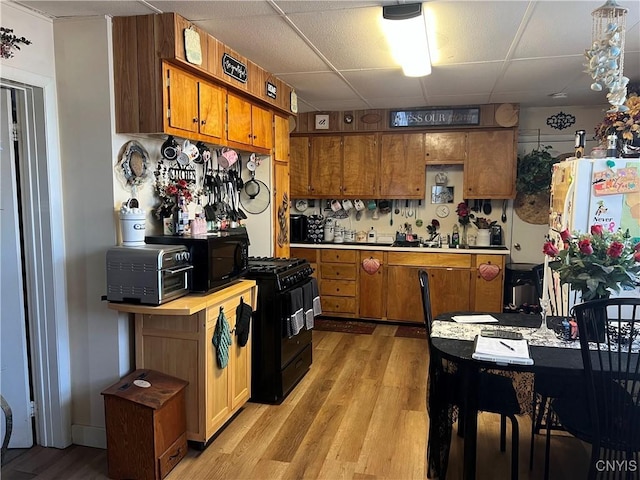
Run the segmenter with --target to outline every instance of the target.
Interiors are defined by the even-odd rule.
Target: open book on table
[[[475,337],[474,350],[472,357],[474,359],[494,362],[500,364],[509,364],[532,365],[534,362],[530,355],[528,343],[526,339],[506,339],[486,337],[479,335]]]

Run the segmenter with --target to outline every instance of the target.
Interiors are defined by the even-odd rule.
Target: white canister
[[[334,233],[334,237],[333,242],[336,243],[343,243],[344,241],[344,232],[345,232],[343,227],[336,227]]]
[[[478,233],[476,239],[476,245],[479,246],[489,246],[490,244],[490,230],[488,229],[478,229]]]
[[[347,242],[351,242],[351,243],[355,241],[355,230],[345,230],[344,235],[344,241]]]
[[[144,240],[145,236],[146,220],[146,215],[145,211],[137,207],[131,208],[129,204],[133,203],[130,200],[122,204],[119,215],[122,241],[122,245],[127,246],[140,246],[145,244]]]
[[[326,242],[332,242],[334,239],[334,228],[333,224],[327,224],[324,226],[323,235],[323,240]]]

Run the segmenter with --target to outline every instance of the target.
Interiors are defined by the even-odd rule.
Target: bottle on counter
[[[373,226],[368,233],[367,238],[367,242],[370,243],[376,243],[377,239],[377,233]]]
[[[586,130],[577,130],[575,134],[575,158],[582,158],[584,155],[585,142]]]
[[[617,139],[618,139],[616,134],[611,134],[607,136],[607,147],[606,156],[609,157],[617,157]]]
[[[460,241],[459,230],[457,223],[453,227],[451,241],[451,245],[455,246],[459,245]]]
[[[176,208],[174,212],[175,232],[178,235],[185,235],[189,222],[189,212],[187,207],[186,200],[183,194],[179,194],[177,203]]]

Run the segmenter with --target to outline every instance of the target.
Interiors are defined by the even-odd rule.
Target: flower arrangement
[[[471,212],[466,202],[460,202],[456,208],[456,212],[458,216],[458,223],[463,226],[469,225],[474,216]]]
[[[13,29],[2,27],[0,27],[0,57],[7,59],[14,56],[13,50],[20,50],[19,44],[30,45],[32,42],[24,37],[18,37],[13,33]]]
[[[624,111],[608,112],[605,116],[602,122],[595,127],[595,134],[594,138],[599,140],[606,144],[607,136],[611,134],[616,134],[619,140],[630,142],[634,141],[634,137],[640,136],[640,96],[636,93],[630,94],[625,103],[626,108]]]
[[[156,192],[160,199],[160,204],[154,209],[155,217],[159,220],[171,216],[174,208],[177,204],[177,200],[180,195],[184,196],[186,203],[190,202],[195,194],[195,184],[182,179],[166,182],[161,175],[157,175],[155,186]]]
[[[437,230],[439,229],[440,225],[439,221],[436,219],[432,219],[430,224],[426,226],[427,231],[430,235],[432,240],[437,234]]]
[[[491,221],[490,219],[482,217],[477,217],[473,222],[478,229],[489,229],[498,222],[495,221]]]
[[[622,289],[633,289],[640,278],[640,243],[633,246],[628,235],[621,232],[611,233],[605,231],[601,225],[593,225],[589,234],[579,233],[570,233],[567,229],[560,234],[564,248],[560,251],[553,241],[547,241],[543,247],[543,253],[553,259],[549,264],[550,268],[559,274],[560,282],[564,284],[569,284],[572,290],[580,291],[583,301],[609,297],[612,291],[618,292]]]

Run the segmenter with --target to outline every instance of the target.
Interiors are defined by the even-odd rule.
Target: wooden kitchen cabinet
[[[439,132],[435,133],[425,133],[425,160],[427,165],[432,164],[438,165],[449,164],[463,164],[467,156],[467,132]]]
[[[356,250],[331,249],[320,249],[320,265],[319,286],[322,309],[325,315],[354,318],[358,315],[358,304],[357,300],[358,290],[357,280],[358,276],[357,262],[358,256]]]
[[[323,197],[340,197],[342,194],[342,159],[343,147],[342,136],[332,135],[330,136],[315,136],[310,138],[309,179],[309,184],[308,197],[312,198]]]
[[[472,131],[468,133],[468,154],[464,164],[464,178],[463,182],[464,198],[469,199],[483,198],[488,199],[494,198],[499,199],[515,198],[516,171],[517,167],[516,144],[516,129],[501,129],[488,131]]]
[[[504,291],[503,287],[504,283],[505,257],[500,255],[474,255],[474,265],[472,271],[472,297],[471,302],[474,311],[494,312],[498,313],[503,311],[503,299]],[[480,269],[487,266],[497,267],[498,275],[491,279],[480,276]]]
[[[370,251],[365,250],[358,252],[360,253],[358,265],[359,273],[359,318],[381,319],[386,316],[385,277],[385,254],[381,251]],[[380,264],[378,271],[372,274],[365,271],[363,267],[363,262],[371,259],[376,259]]]
[[[412,133],[410,134],[381,134],[380,173],[380,187],[379,198],[425,199],[425,191],[426,171],[425,164],[424,133]]]
[[[292,198],[307,198],[310,192],[309,176],[310,142],[309,137],[290,137],[290,194]]]
[[[221,369],[217,366],[215,346],[211,343],[221,306],[233,332],[236,322],[236,310],[241,298],[255,310],[257,303],[257,287],[255,281],[243,280],[210,295],[189,295],[156,307],[130,304],[110,303],[108,308],[135,314],[135,350],[136,368],[152,369],[190,382],[185,390],[187,439],[205,445],[219,429],[247,402],[251,395],[251,336],[245,347],[240,347],[234,334],[227,368]]]
[[[274,115],[274,160],[288,163],[290,156],[289,122],[288,118],[278,115]]]
[[[291,257],[304,259],[308,261],[313,271],[312,277],[318,279],[318,266],[319,260],[318,260],[320,249],[304,248],[296,247],[292,247],[290,250]]]
[[[271,111],[263,108],[241,97],[231,93],[227,93],[227,141],[239,144],[265,149],[269,149],[273,148],[273,115]]]
[[[342,197],[357,198],[376,198],[376,192],[378,192],[379,172],[379,157],[377,135],[373,134],[367,135],[347,135],[343,136],[342,182],[342,188],[341,193]]]
[[[163,76],[166,80],[165,99],[165,109],[166,113],[164,131],[174,135],[211,142],[218,142],[223,139],[225,121],[224,108],[226,89],[203,80],[177,67],[163,63]]]

